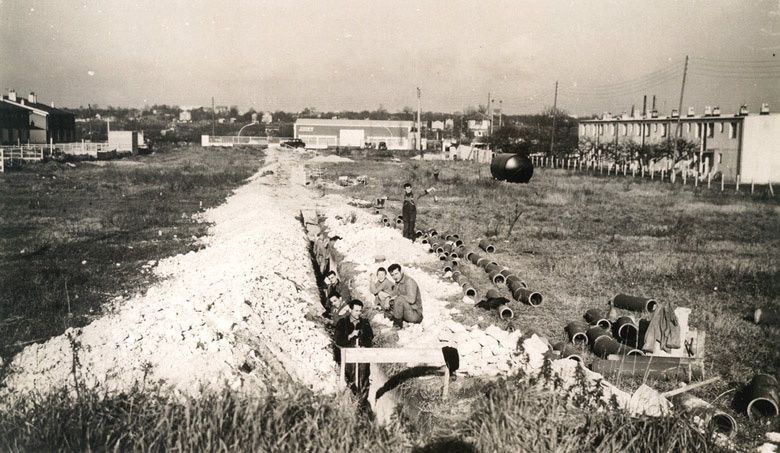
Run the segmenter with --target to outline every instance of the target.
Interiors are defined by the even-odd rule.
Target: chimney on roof
[[[16,102],[17,98],[16,97],[16,93],[14,89],[10,89],[8,92],[8,99],[11,101]]]
[[[34,92],[31,91],[28,97],[28,101],[31,103],[37,103],[37,98]]]
[[[51,104],[51,108],[55,108],[55,104],[54,101],[51,101],[50,106]]]
[[[761,106],[760,111],[760,115],[767,115],[770,113],[769,104],[767,103],[762,103]]]

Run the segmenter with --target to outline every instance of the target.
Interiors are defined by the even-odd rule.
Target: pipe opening
[[[447,260],[447,256],[442,253],[439,253],[439,259],[440,261],[444,261]]]
[[[654,312],[656,310],[658,303],[653,299],[649,299],[646,303],[646,311],[650,312]]]
[[[505,280],[503,276],[499,274],[496,274],[493,278],[493,283],[498,284],[503,284]]]
[[[528,297],[529,304],[533,306],[536,306],[541,304],[543,300],[542,294],[535,292]]]
[[[465,295],[469,297],[474,298],[476,297],[477,293],[475,289],[471,287],[470,287],[465,290]]]
[[[597,320],[596,326],[597,325],[606,330],[610,330],[612,325],[612,324],[608,319],[604,318]]]
[[[628,356],[644,356],[645,354],[642,350],[638,349],[632,349],[625,354]]]
[[[495,251],[495,247],[491,245],[488,245],[486,248],[486,252],[490,253],[494,253]]]
[[[452,272],[452,267],[448,265],[445,265],[443,269],[445,273]]]
[[[747,414],[751,420],[755,420],[774,417],[778,415],[778,407],[775,402],[770,399],[761,397],[763,398],[757,398],[750,401],[747,408]]]
[[[638,334],[638,329],[636,325],[630,324],[624,324],[619,327],[618,332],[618,336],[622,339],[635,338]]]
[[[457,260],[453,260],[451,263],[452,267],[454,268],[458,266],[459,266],[459,262]]]
[[[588,345],[588,338],[586,334],[582,332],[578,332],[573,335],[571,339],[572,343],[577,346],[584,346]]]
[[[423,238],[421,241],[422,244],[428,244],[429,242],[427,238]]]
[[[572,354],[564,358],[573,360],[580,363],[584,363],[584,361],[582,357],[576,354]]]
[[[708,427],[711,431],[724,434],[730,437],[735,436],[737,429],[737,424],[735,420],[731,415],[724,413],[718,413],[713,415],[708,424]]]
[[[499,315],[501,319],[509,319],[513,318],[513,311],[508,307],[504,305],[503,305],[499,307],[498,308]]]

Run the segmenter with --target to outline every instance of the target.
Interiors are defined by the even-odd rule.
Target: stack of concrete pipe
[[[504,283],[508,286],[513,297],[519,301],[533,306],[540,305],[543,300],[542,295],[538,292],[528,289],[526,284],[514,273],[509,269],[500,265],[496,262],[483,257],[475,252],[471,251],[466,253],[465,257],[473,264],[482,268],[487,272],[490,279],[494,284],[500,284]]]
[[[590,309],[583,315],[584,321],[574,321],[567,324],[564,330],[571,344],[576,345],[590,345],[595,355],[604,358],[612,354],[621,355],[645,355],[640,349],[633,348],[618,339],[625,341],[635,339],[638,328],[631,317],[621,317],[613,324],[599,309]],[[615,331],[617,339],[612,336],[611,331]]]
[[[463,274],[459,271],[456,270],[452,272],[451,277],[454,282],[461,286],[463,290],[465,295],[473,299],[475,299],[477,295],[477,291],[468,281]]]

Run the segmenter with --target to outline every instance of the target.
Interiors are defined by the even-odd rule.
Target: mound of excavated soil
[[[337,388],[338,372],[332,357],[329,337],[321,325],[305,319],[304,314],[321,311],[304,231],[296,217],[300,204],[308,197],[307,193],[289,188],[289,174],[279,175],[279,166],[272,163],[275,175],[260,177],[264,169],[238,190],[222,205],[203,214],[203,219],[214,224],[202,242],[207,246],[202,250],[161,260],[153,271],[164,279],[143,293],[116,303],[113,312],[80,329],[73,329],[42,344],[29,346],[16,356],[11,363],[13,371],[5,380],[6,393],[33,392],[45,393],[54,388],[72,384],[73,349],[69,334],[78,345],[78,380],[86,386],[118,390],[126,389],[138,382],[157,382],[186,394],[197,394],[202,386],[222,386],[226,382],[232,387],[250,391],[262,391],[266,358],[270,355],[293,377],[319,391],[332,391]]]

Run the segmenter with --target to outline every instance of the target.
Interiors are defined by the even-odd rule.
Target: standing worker
[[[412,191],[412,187],[410,183],[404,183],[404,195],[402,211],[402,216],[404,227],[403,236],[413,241],[415,240],[416,207],[416,201],[420,198],[432,192],[435,192],[435,188],[426,189],[423,194],[415,197]]]

